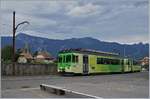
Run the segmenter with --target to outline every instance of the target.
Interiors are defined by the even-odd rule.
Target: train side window
[[[104,65],[105,64],[110,64],[110,60],[106,58],[103,58]]]
[[[113,60],[115,61],[114,64],[115,65],[119,65],[120,63],[121,62],[117,59]]]
[[[110,64],[115,64],[115,63],[114,59],[108,59],[110,60]]]
[[[118,58],[117,60],[117,65],[121,64],[120,63],[120,60]]]
[[[66,61],[65,57],[66,58],[65,54],[63,57],[63,63],[67,62]]]
[[[97,64],[101,64],[101,59],[103,58],[97,58]]]
[[[97,64],[109,64],[110,63],[109,59],[103,58],[97,58]]]
[[[124,60],[121,60],[121,65],[124,65]]]
[[[107,62],[105,58],[103,58],[103,64],[107,64]]]
[[[133,61],[133,65],[138,65],[138,62],[137,61]]]
[[[97,58],[97,64],[109,64],[116,65],[120,64],[120,60],[116,59],[112,59],[104,58]]]
[[[75,63],[75,55],[72,55],[72,62]]]
[[[116,65],[120,64],[120,61],[117,59],[110,59],[106,60],[109,61],[107,63],[112,65]]]
[[[66,63],[71,62],[71,55],[67,55],[66,58]]]
[[[100,64],[104,64],[104,58],[100,58]]]
[[[78,56],[74,55],[72,55],[72,62],[74,63],[78,63]]]
[[[107,60],[108,62],[106,63],[110,64],[113,64],[113,59],[109,59]]]
[[[62,61],[62,56],[59,56],[59,63],[63,62]]]
[[[111,61],[110,64],[115,65],[116,64],[116,60],[112,59],[109,60]]]
[[[127,63],[129,66],[130,64],[129,59]]]
[[[107,64],[112,64],[112,60],[111,59],[107,59]]]
[[[75,56],[75,62],[78,63],[78,56]]]

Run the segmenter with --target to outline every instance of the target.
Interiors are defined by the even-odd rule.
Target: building
[[[140,62],[142,66],[147,65],[149,65],[149,57],[145,57],[141,60],[140,61]]]
[[[33,57],[29,50],[29,47],[27,43],[25,43],[25,47],[20,50],[21,51],[19,55],[19,57],[17,61],[19,62],[17,63],[30,63],[33,59]]]
[[[18,63],[28,63],[32,61],[33,59],[32,55],[30,53],[26,53],[22,52],[19,56],[18,61]]]
[[[34,58],[35,61],[38,62],[47,63],[51,63],[55,60],[54,59],[51,54],[46,51],[39,51],[35,57]]]
[[[142,64],[142,67],[148,70],[149,70],[149,57],[145,57],[141,60],[140,61],[141,66]]]

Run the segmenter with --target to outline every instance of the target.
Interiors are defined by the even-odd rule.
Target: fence
[[[55,64],[16,64],[15,67],[15,74],[16,76],[27,75],[46,75],[53,74],[57,74],[57,65]],[[13,75],[12,64],[1,64],[1,74],[3,75],[7,75],[5,76],[9,75]]]

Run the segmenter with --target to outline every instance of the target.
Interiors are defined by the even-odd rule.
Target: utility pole
[[[12,68],[13,72],[13,75],[15,75],[15,31],[16,33],[15,24],[15,10],[13,13],[13,60],[12,58],[13,62],[13,66]]]
[[[21,25],[26,23],[29,24],[29,22],[28,21],[24,21],[16,25],[15,24],[15,11],[13,11],[13,51],[12,64],[12,69],[13,73],[12,71],[13,75],[15,75],[15,36],[17,28]]]

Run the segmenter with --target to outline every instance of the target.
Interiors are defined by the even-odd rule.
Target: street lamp
[[[29,24],[29,22],[28,21],[24,21],[16,25],[18,26],[15,26],[15,10],[13,13],[13,75],[15,75],[15,36],[17,28],[21,25],[27,23],[25,24]]]

